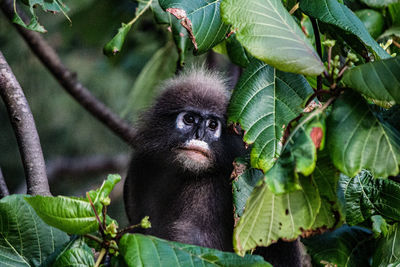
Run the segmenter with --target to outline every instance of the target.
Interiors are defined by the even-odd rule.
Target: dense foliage
[[[89,191],[86,198],[27,196],[11,196],[0,200],[0,252],[0,262],[21,266],[49,265],[66,266],[73,263],[91,267],[95,261],[89,246],[100,251],[100,260],[107,254],[115,264],[137,266],[142,264],[171,266],[178,265],[269,266],[260,257],[247,254],[258,246],[268,246],[279,239],[294,240],[300,235],[315,266],[400,266],[400,185],[398,181],[400,158],[400,57],[395,55],[400,52],[400,1],[286,0],[192,0],[139,0],[135,16],[129,23],[123,23],[117,34],[104,46],[103,53],[112,56],[122,51],[133,25],[150,9],[156,22],[169,30],[174,44],[169,42],[155,54],[143,69],[131,93],[132,104],[124,112],[128,113],[135,109],[134,99],[142,98],[148,101],[154,93],[154,85],[160,80],[173,74],[175,68],[182,69],[189,52],[199,55],[211,50],[226,55],[230,61],[244,69],[234,90],[228,110],[228,121],[243,135],[243,139],[249,146],[250,156],[236,161],[233,186],[236,224],[233,239],[235,254],[176,243],[119,230],[117,223],[106,215],[110,192],[120,178],[112,175],[97,191]],[[44,29],[38,22],[32,6],[38,5],[46,10],[67,12],[67,8],[60,0],[47,1],[21,1],[32,10],[31,24],[26,25],[16,17],[15,22],[42,33]],[[145,217],[136,227],[150,227]],[[69,241],[65,233],[73,234]]]

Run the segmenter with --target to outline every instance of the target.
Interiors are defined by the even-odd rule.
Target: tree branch
[[[3,175],[2,172],[1,167],[0,170],[0,199],[4,197],[9,195],[9,191],[7,186]]]
[[[24,168],[27,183],[28,193],[34,195],[50,195],[50,192],[47,178],[45,164],[39,138],[32,113],[21,87],[0,50],[0,95],[4,102],[7,109],[12,126],[16,136]]]
[[[76,74],[72,72],[63,64],[55,51],[42,37],[39,33],[28,30],[16,24],[12,23],[17,29],[20,34],[24,39],[33,52],[52,74],[55,78],[72,97],[91,114],[105,125],[115,134],[129,144],[133,144],[136,130],[129,124],[114,113],[100,101],[86,88],[77,80]],[[0,0],[0,6],[3,12],[11,22],[14,15],[13,0]],[[20,10],[18,10],[18,14],[25,20],[27,16]]]

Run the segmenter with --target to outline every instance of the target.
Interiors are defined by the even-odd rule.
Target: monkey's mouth
[[[209,150],[206,149],[202,147],[196,146],[184,146],[186,147],[181,147],[177,150],[179,150],[183,152],[189,156],[193,156],[196,157],[200,156],[208,158],[212,157],[211,156]]]

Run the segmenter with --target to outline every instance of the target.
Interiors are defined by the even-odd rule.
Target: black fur
[[[243,155],[245,151],[241,138],[227,130],[225,123],[228,98],[223,80],[216,75],[200,69],[191,71],[167,82],[163,93],[157,100],[154,106],[141,118],[136,147],[124,188],[124,198],[126,210],[130,223],[137,224],[145,216],[150,216],[152,228],[138,231],[170,240],[218,249],[225,251],[232,251],[233,219],[232,189],[229,178],[233,168],[232,163],[235,157]],[[205,171],[195,172],[182,168],[174,159],[174,149],[186,139],[176,128],[176,118],[180,112],[194,109],[210,114],[220,119],[223,124],[221,136],[218,141],[208,143],[212,152],[213,165]],[[261,253],[267,255],[272,262],[278,256],[286,261],[295,254],[296,246],[284,244],[281,248],[268,250]]]

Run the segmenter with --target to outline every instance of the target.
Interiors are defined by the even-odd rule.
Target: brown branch
[[[46,168],[38,134],[36,128],[33,116],[27,101],[21,87],[1,52],[0,53],[0,95],[4,102],[7,109],[12,126],[16,136],[24,168],[27,183],[28,193],[34,195],[51,195],[50,192],[46,172]]]
[[[75,100],[95,117],[105,125],[115,134],[129,144],[133,145],[135,134],[135,129],[127,122],[114,113],[100,101],[86,88],[77,80],[76,74],[72,72],[63,64],[55,51],[42,37],[39,33],[28,30],[14,23],[13,24],[24,39],[33,52],[41,61],[63,87]],[[11,22],[14,15],[13,4],[13,0],[4,0],[0,2],[0,6],[3,12]],[[20,10],[18,10],[18,14],[25,20],[27,16]]]
[[[7,186],[3,175],[2,172],[1,167],[0,170],[0,199],[4,197],[9,195],[9,191]]]
[[[129,162],[129,155],[125,154],[115,155],[111,156],[99,155],[79,157],[74,158],[62,157],[51,160],[46,163],[47,169],[47,174],[49,183],[51,184],[57,180],[57,178],[69,176],[76,178],[83,177],[89,177],[92,175],[98,175],[106,173],[120,173],[121,175],[127,170]],[[21,185],[14,191],[17,193],[22,194],[26,192],[26,188],[25,185]]]

